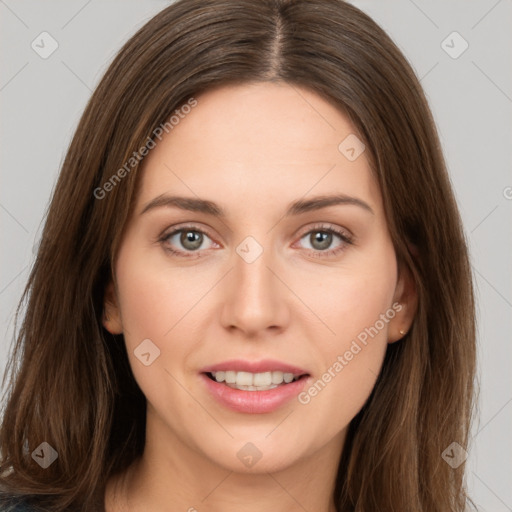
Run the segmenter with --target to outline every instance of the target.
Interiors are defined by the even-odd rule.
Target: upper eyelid
[[[189,224],[174,226],[167,231],[166,229],[161,236],[161,238],[167,238],[177,233],[178,232],[186,230],[199,232],[208,235],[213,241],[214,237],[210,234],[209,230],[198,225]]]
[[[312,226],[309,226],[300,231],[301,237],[313,231],[329,231],[331,230],[337,234],[341,232],[347,236],[347,238],[353,238],[352,232],[346,228],[327,222],[323,223],[316,223]]]
[[[322,223],[317,221],[313,226],[308,226],[301,230],[297,235],[301,239],[306,235],[314,231],[331,231],[345,242],[347,241],[342,238],[344,236],[352,242],[354,238],[354,236],[351,231],[346,228],[338,226],[328,222]],[[170,231],[165,231],[163,235],[159,238],[165,240],[179,232],[186,230],[199,232],[208,236],[214,243],[218,243],[210,233],[208,229],[192,223],[185,223],[187,224],[174,226]]]

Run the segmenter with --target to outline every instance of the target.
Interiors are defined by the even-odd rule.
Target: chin
[[[288,442],[284,444],[279,438],[271,439],[271,436],[266,437],[270,431],[266,428],[265,433],[244,437],[244,440],[232,439],[223,443],[214,443],[218,451],[211,453],[208,449],[203,452],[212,462],[228,471],[240,473],[261,474],[277,472],[286,469],[298,461],[304,454],[304,439],[296,440],[288,438]],[[301,453],[296,449],[301,446]]]

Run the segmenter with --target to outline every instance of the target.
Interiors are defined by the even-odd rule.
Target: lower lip
[[[201,374],[201,377],[205,383],[206,387],[216,400],[225,406],[235,411],[244,413],[257,414],[273,412],[298,395],[304,388],[308,377],[303,377],[298,380],[269,390],[261,391],[247,391],[235,389],[211,379],[205,374]]]

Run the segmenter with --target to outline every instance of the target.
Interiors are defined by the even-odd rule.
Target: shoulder
[[[17,503],[19,504],[7,505],[0,505],[0,512],[35,512],[36,509],[33,508],[23,503]]]
[[[0,502],[0,512],[40,512],[41,509],[37,509],[27,503],[23,500],[19,500],[7,502]]]
[[[5,505],[7,504],[0,505],[0,512],[32,512],[36,510],[33,508],[23,503],[16,503],[18,504]]]

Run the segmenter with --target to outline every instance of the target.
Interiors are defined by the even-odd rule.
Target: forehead
[[[338,192],[363,196],[377,205],[380,201],[378,188],[373,177],[364,151],[354,160],[348,159],[344,151],[344,140],[357,141],[354,127],[342,111],[310,90],[290,84],[263,83],[220,87],[197,96],[197,105],[180,116],[179,121],[145,157],[138,204],[163,193],[180,192],[220,201],[224,199],[257,205],[263,199],[273,198],[280,203],[303,196]]]

